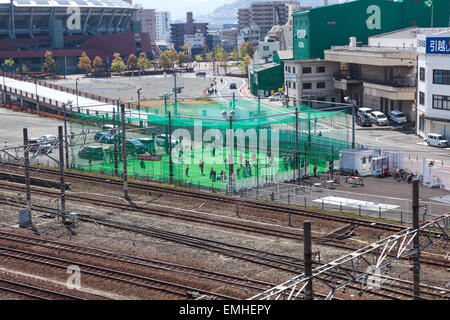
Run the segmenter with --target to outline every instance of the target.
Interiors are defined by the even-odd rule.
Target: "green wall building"
[[[412,26],[423,27],[449,27],[450,0],[434,0],[431,7],[425,4],[425,0],[359,0],[353,2],[331,5],[293,13],[293,53],[294,59],[312,59],[319,58],[323,59],[324,55],[323,51],[335,45],[344,45],[349,43],[349,37],[353,36],[363,43],[367,45],[368,37]]]

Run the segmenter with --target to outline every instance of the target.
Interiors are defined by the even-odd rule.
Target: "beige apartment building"
[[[326,102],[340,102],[341,98],[339,90],[334,87],[333,75],[339,70],[339,63],[327,61],[319,59],[308,59],[308,60],[284,60],[284,67],[285,92],[293,103],[297,106],[303,99],[303,103],[308,99]],[[313,107],[324,107],[326,104],[319,103],[312,104]],[[291,59],[292,59],[292,50],[291,52]]]
[[[416,35],[410,33],[410,29],[388,33],[369,38],[369,45],[363,46],[354,38],[350,38],[350,44],[346,46],[336,46],[324,51],[325,60],[339,63],[338,71],[334,75],[334,87],[340,90],[343,97],[349,96],[356,101],[358,107],[368,107],[382,112],[388,115],[391,110],[398,110],[403,112],[410,121],[416,121],[416,83],[417,71]]]

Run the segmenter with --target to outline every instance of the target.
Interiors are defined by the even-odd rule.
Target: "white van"
[[[436,146],[441,148],[448,147],[449,143],[447,139],[442,135],[433,133],[429,133],[431,134],[428,134],[426,139],[425,139],[428,145],[432,146]]]
[[[369,117],[372,111],[372,109],[367,107],[362,107],[358,109],[358,114],[364,115],[368,117]]]

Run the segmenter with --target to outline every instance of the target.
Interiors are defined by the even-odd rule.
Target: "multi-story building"
[[[416,34],[423,29],[409,28],[369,38],[369,45],[358,44],[354,36],[350,40],[350,44],[346,46],[334,46],[329,50],[325,50],[325,60],[340,63],[339,69],[334,76],[334,88],[341,90],[343,96],[349,96],[357,102],[358,107],[367,107],[388,114],[393,110],[402,111],[410,121],[415,121],[416,117],[415,103],[416,91],[416,78],[417,58],[416,47],[417,43]]]
[[[250,8],[240,8],[237,13],[238,19],[238,28],[241,29],[249,27],[251,25],[250,20]]]
[[[192,47],[192,54],[196,54],[202,51],[203,46],[207,44],[207,35],[208,23],[194,23],[193,15],[192,12],[187,12],[186,19],[186,23],[178,23],[170,24],[171,28],[171,40],[174,45],[175,50],[179,51],[185,43],[185,36],[187,35],[189,39],[199,37],[195,34],[201,34],[204,39],[203,45],[200,47]],[[197,45],[198,41],[194,40]]]
[[[275,25],[284,25],[288,21],[289,15],[289,11],[287,5],[292,2],[282,1],[272,1],[268,2],[253,2],[249,8],[238,9],[238,23],[240,29],[247,28],[253,25],[260,27],[260,40],[263,40],[269,30]]]
[[[171,41],[170,36],[170,28],[171,16],[170,12],[166,11],[160,11],[162,12],[157,11],[155,14],[156,22],[156,39],[159,40],[164,40],[168,42],[170,42]]]
[[[312,100],[327,102],[340,102],[341,98],[339,90],[334,87],[333,78],[333,74],[339,70],[339,63],[327,61],[319,59],[295,60],[292,59],[284,61],[285,94],[290,98],[294,105],[305,104],[305,100],[309,98]],[[325,105],[311,105],[314,107],[320,107]]]
[[[150,39],[153,44],[156,39],[156,18],[155,9],[144,9],[144,8],[140,6],[134,13],[133,17],[133,21],[138,22],[140,22],[142,32],[146,32],[150,35]]]
[[[430,27],[432,22],[434,27],[449,27],[449,1],[445,0],[439,1],[433,1],[433,7],[424,6],[424,1],[414,0],[393,1],[379,0],[360,0],[350,2],[314,8],[309,10],[294,12],[293,17],[294,21],[293,30],[294,37],[293,42],[294,59],[312,59],[324,57],[323,51],[334,45],[344,45],[348,43],[348,39],[353,36],[363,43],[367,45],[368,37],[413,26],[422,27]]]
[[[247,42],[252,42],[252,43],[255,47],[259,44],[260,38],[260,29],[259,27],[255,25],[251,25],[250,27],[247,27],[240,30],[240,32],[237,37],[238,39],[238,44],[239,46],[242,41]]]
[[[85,52],[93,60],[97,55],[108,65],[112,61],[114,53],[118,53],[124,57],[132,53],[146,52],[152,60],[159,58],[149,38],[149,34],[141,31],[141,24],[137,22],[132,22],[133,13],[138,9],[126,2],[119,0],[111,1],[86,1],[82,0],[72,1],[18,1],[0,0],[0,60],[13,58],[15,64],[10,70],[21,69],[24,64],[30,72],[40,72],[46,50],[51,51],[58,64],[58,73],[67,74],[79,72],[77,66],[79,57]],[[67,13],[71,10],[76,10],[78,14],[71,15]]]
[[[450,141],[450,28],[437,30],[431,34],[422,34],[417,36],[418,40],[418,46],[417,50],[418,56],[418,74],[417,101],[417,118],[416,133],[422,137],[426,137],[430,133],[436,133],[444,135]]]
[[[230,29],[228,30],[222,30],[221,39],[221,47],[225,50],[229,52],[231,52],[237,45],[237,29]]]

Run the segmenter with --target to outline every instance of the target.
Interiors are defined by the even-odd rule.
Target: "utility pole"
[[[112,132],[114,147],[113,153],[114,167],[114,174],[117,175],[118,175],[118,163],[117,148],[116,123],[116,112],[114,107],[113,109],[113,132]],[[120,133],[120,128],[119,131]]]
[[[175,64],[173,67],[174,83],[174,102],[176,106],[177,100],[177,90],[176,77],[176,73]],[[176,116],[176,113],[175,114]]]
[[[64,124],[64,128],[65,152],[65,156],[66,168],[69,169],[69,160],[68,141],[67,129],[66,112],[66,104],[64,103],[62,104],[63,108],[63,114]]]
[[[75,83],[76,81],[76,95],[77,109],[79,108],[78,95],[78,84],[79,78],[76,78]]]
[[[413,240],[413,247],[414,251],[413,260],[413,267],[414,297],[415,301],[420,299],[420,237],[420,232],[418,231]],[[412,197],[413,197],[412,205],[413,215],[413,229],[419,229],[419,180],[414,180],[413,183]]]
[[[30,187],[29,166],[29,162],[28,141],[28,137],[27,128],[23,128],[23,133],[24,153],[24,164],[25,174],[26,194],[26,206],[30,213],[30,225],[32,225],[31,210],[31,194]]]
[[[312,277],[312,258],[311,235],[311,222],[305,221],[303,229],[304,237],[304,257],[305,277]],[[309,279],[305,288],[305,300],[313,300],[313,292],[312,279],[313,278]]]
[[[354,100],[351,101],[352,107],[352,149],[355,149],[355,121],[356,105],[356,101]]]
[[[230,120],[229,118],[230,124],[230,150],[229,169],[229,186],[230,194],[233,194],[233,183],[234,163],[234,159],[233,152],[234,144],[233,125],[233,117],[230,113]]]
[[[58,125],[59,150],[59,156],[60,178],[60,182],[61,204],[61,209],[62,223],[64,224],[66,223],[66,219],[65,194],[65,188],[64,167],[64,162],[63,133],[63,127]]]
[[[122,126],[122,131],[121,135],[122,141],[122,151],[123,171],[123,186],[124,196],[126,200],[129,200],[128,188],[127,177],[127,162],[126,141],[126,130],[125,121],[126,123],[125,116],[125,104],[122,103],[120,106],[121,110]]]
[[[141,121],[140,108],[140,93],[142,89],[143,88],[139,88],[137,91],[138,99],[138,106],[139,122],[139,127],[142,128],[143,126],[143,122]]]
[[[168,115],[168,132],[169,156],[169,179],[171,185],[173,182],[173,172],[172,153],[172,134],[171,117],[171,113],[169,110]]]
[[[295,119],[296,123],[295,124],[295,130],[296,142],[295,140],[296,146],[295,164],[296,162],[295,170],[296,168],[298,172],[297,174],[299,183],[300,185],[300,175],[299,156],[299,140],[298,133],[299,135],[298,128],[298,118],[299,116],[298,111],[298,107],[296,107],[295,112]],[[295,172],[294,175],[295,177]]]

